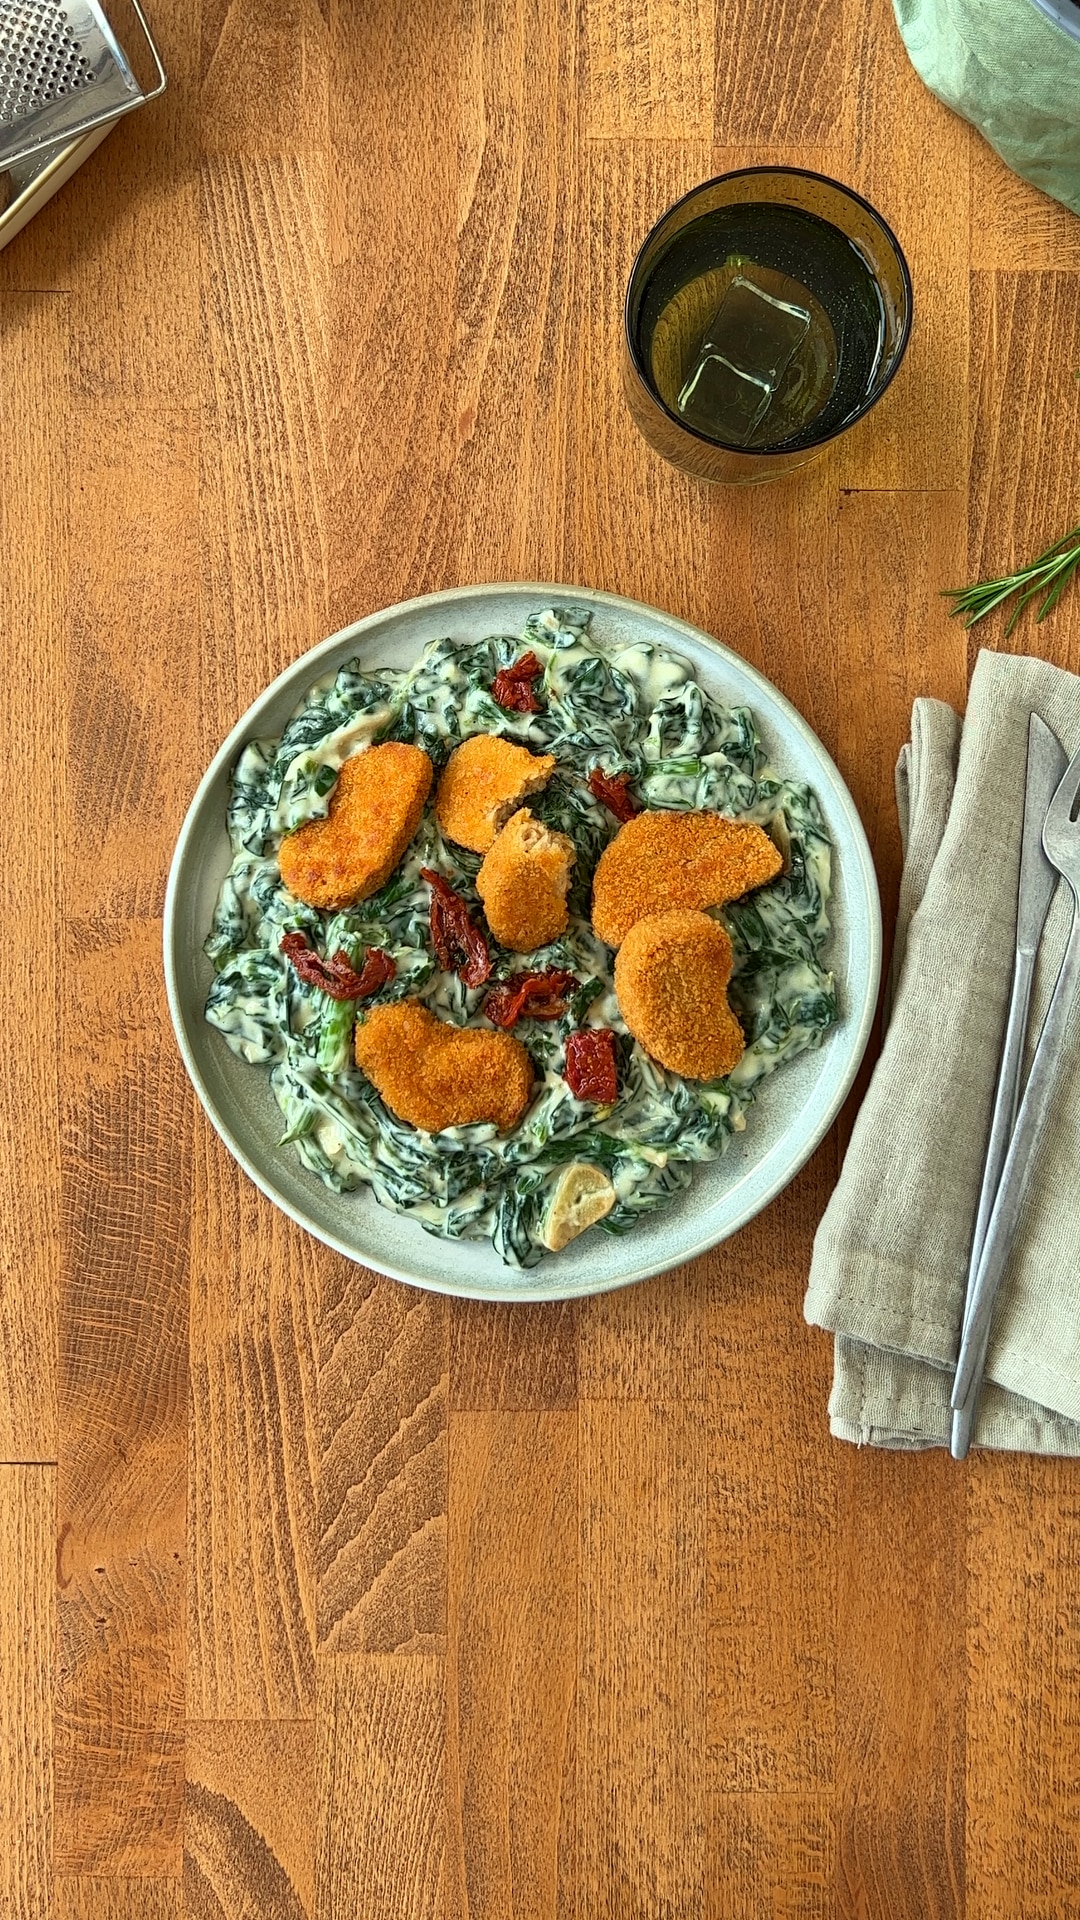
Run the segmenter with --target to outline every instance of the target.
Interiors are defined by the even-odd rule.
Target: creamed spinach
[[[433,642],[413,669],[366,672],[357,659],[312,687],[279,740],[250,742],[234,770],[228,823],[233,855],[205,947],[216,968],[205,1015],[244,1060],[265,1066],[284,1119],[283,1137],[313,1173],[339,1192],[367,1183],[378,1200],[445,1238],[489,1237],[510,1266],[532,1267],[544,1252],[540,1230],[551,1187],[568,1160],[587,1160],[607,1171],[618,1199],[599,1229],[619,1235],[688,1186],[694,1162],[715,1159],[744,1122],[759,1082],[781,1063],[816,1045],[838,1015],[832,977],[823,965],[831,850],[815,795],[767,766],[751,712],[718,705],[678,657],[648,645],[611,650],[588,638],[589,613],[563,608],[531,615],[521,636]],[[456,744],[476,732],[493,732],[557,759],[556,773],[530,805],[546,824],[570,835],[576,849],[567,932],[527,960],[492,945],[495,981],[521,969],[570,968],[580,984],[559,1021],[522,1020],[516,1030],[537,1067],[535,1096],[518,1126],[506,1137],[484,1123],[428,1135],[396,1119],[352,1060],[355,1008],[301,982],[279,949],[283,933],[298,928],[322,954],[344,948],[358,965],[367,946],[387,949],[397,969],[375,1002],[416,996],[442,1019],[480,1025],[484,992],[439,969],[432,949],[425,865],[449,874],[483,925],[475,884],[480,858],[443,840],[429,802],[414,840],[389,882],[377,894],[346,910],[321,912],[292,898],[280,879],[276,852],[283,835],[326,812],[337,772],[349,754],[384,739],[412,742],[430,754],[438,774]],[[685,1080],[655,1063],[627,1033],[613,989],[613,954],[593,935],[587,915],[594,867],[618,824],[587,786],[592,770],[628,774],[644,807],[715,810],[757,822],[775,837],[786,858],[779,878],[720,911],[736,956],[729,996],[746,1032],[748,1050],[728,1078],[707,1084]],[[611,1027],[618,1037],[619,1095],[610,1109],[578,1103],[562,1076],[566,1035],[583,1023]],[[495,675],[530,648],[542,664],[539,713],[508,713],[490,695]]]

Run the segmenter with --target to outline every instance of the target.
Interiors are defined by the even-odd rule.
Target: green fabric
[[[898,24],[913,65],[932,92],[976,126],[1011,169],[1080,214],[1080,43],[1038,9],[1033,0],[892,0]]]

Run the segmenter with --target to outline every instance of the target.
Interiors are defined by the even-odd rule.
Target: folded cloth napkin
[[[905,860],[882,1051],[852,1133],[842,1172],[816,1236],[805,1308],[807,1320],[836,1334],[830,1424],[836,1437],[903,1449],[949,1444],[950,1398],[973,1230],[1011,980],[1030,710],[1042,714],[1070,756],[1080,747],[1080,679],[1041,660],[984,652],[977,658],[964,724],[943,702],[918,700],[896,774]],[[978,1445],[1080,1456],[1080,998],[1078,994],[1017,1238],[998,1297],[974,1439]],[[1036,971],[1027,1050],[1028,1065],[1071,925],[1072,896],[1062,880],[1048,915]]]

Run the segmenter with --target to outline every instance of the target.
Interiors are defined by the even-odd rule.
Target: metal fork
[[[1029,714],[1028,742],[1012,981],[984,1170],[970,1252],[961,1329],[961,1343],[991,1217],[1022,1094],[1022,1066],[1037,956],[1047,915],[1061,876],[1042,850],[1042,831],[1048,808],[1067,769],[1068,758],[1055,733],[1036,711]],[[985,1357],[985,1342],[979,1358],[975,1388],[964,1406],[952,1412],[949,1449],[956,1460],[965,1459],[972,1440],[978,1402],[978,1382]]]
[[[1072,894],[1073,914],[1067,945],[1041,1032],[1005,1162],[962,1337],[951,1402],[953,1409],[965,1408],[979,1391],[990,1324],[999,1285],[1010,1253],[1029,1183],[1038,1144],[1052,1096],[1073,995],[1080,973],[1080,751],[1073,756],[1051,802],[1043,827],[1043,846],[1047,857],[1067,882]]]

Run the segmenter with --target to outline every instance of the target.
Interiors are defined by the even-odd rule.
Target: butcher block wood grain
[[[281,1216],[264,1210],[238,1168],[204,1141],[196,1157],[190,1265],[191,1307],[188,1485],[187,1710],[195,1718],[208,1721],[287,1721],[311,1716],[314,1707],[315,1551],[317,1453],[315,1344],[319,1311],[318,1259],[310,1241]]]
[[[183,1888],[179,1880],[150,1880],[91,1875],[58,1876],[55,1883],[54,1920],[184,1920]]]
[[[446,1771],[448,1802],[455,1810],[448,1833],[447,1892],[451,1906],[465,1913],[546,1913],[573,1910],[578,1877],[574,1812],[577,1802],[575,1719],[578,1665],[578,1419],[572,1411],[457,1414],[450,1428],[451,1484],[455,1492],[448,1545],[447,1726]],[[488,1570],[494,1556],[504,1565],[521,1603],[509,1610],[491,1585]]]
[[[52,1886],[52,1798],[51,1759],[56,1597],[54,1553],[56,1474],[54,1466],[0,1466],[0,1535],[3,1545],[3,1605],[0,1611],[0,1683],[5,1710],[0,1728],[0,1911],[36,1918],[50,1914]]]
[[[41,928],[59,924],[63,864],[55,836],[45,843],[35,831],[40,793],[64,780],[65,744],[58,723],[67,666],[59,644],[41,650],[35,672],[18,669],[19,655],[36,649],[32,635],[59,634],[66,612],[69,513],[67,408],[58,390],[69,372],[69,303],[65,296],[0,293],[0,331],[9,371],[0,393],[0,627],[14,639],[14,670],[9,676],[7,713],[11,739],[19,738],[23,778],[13,783],[0,818],[0,860],[4,874],[9,938],[24,951],[38,950],[34,994],[25,994],[25,974],[9,965],[0,977],[0,1002],[4,1031],[21,1037],[22,1070],[4,1075],[0,1108],[6,1174],[0,1194],[0,1454],[6,1462],[56,1458],[56,1276],[60,1253],[60,1065],[55,1041],[61,1001],[61,957],[55,936],[39,946]]]
[[[445,1654],[448,1463],[447,1307],[443,1300],[372,1275],[344,1260],[324,1258],[319,1393],[321,1425],[317,1565],[318,1643],[328,1653]]]
[[[183,1890],[187,1915],[278,1915],[284,1920],[309,1920],[313,1911],[315,1778],[314,1715],[306,1720],[268,1719],[252,1722],[187,1722]]]
[[[446,1722],[445,1664],[429,1656],[346,1655],[326,1660],[321,1667],[316,1761],[317,1811],[315,1870],[316,1911],[338,1920],[359,1913],[376,1920],[397,1920],[402,1912],[429,1920],[456,1909],[447,1899],[446,1868],[448,1815],[445,1766]]]
[[[5,902],[0,1124],[0,1920],[1069,1920],[1080,1913],[1080,1471],[1073,1462],[860,1453],[828,1438],[829,1344],[800,1315],[814,1232],[836,1178],[856,1102],[775,1204],[721,1248],[637,1287],[546,1307],[426,1295],[350,1264],[274,1212],[205,1121],[171,1038],[160,956],[162,899],[172,847],[202,768],[257,691],[328,632],[392,601],[463,582],[519,578],[607,588],[662,606],[720,636],[796,703],[839,763],[870,835],[891,927],[901,862],[892,773],[918,694],[962,704],[979,644],[1033,651],[1080,671],[1080,597],[1039,627],[960,629],[940,590],[1024,560],[1080,518],[1080,220],[1023,183],[917,80],[884,0],[550,0],[158,1],[169,93],[125,123],[0,258],[0,591],[8,776],[0,833]],[[913,269],[916,317],[907,361],[880,407],[814,465],[770,488],[711,491],[666,468],[634,432],[618,384],[623,288],[637,248],[660,212],[710,173],[762,164],[810,167],[853,184],[893,223]]]

